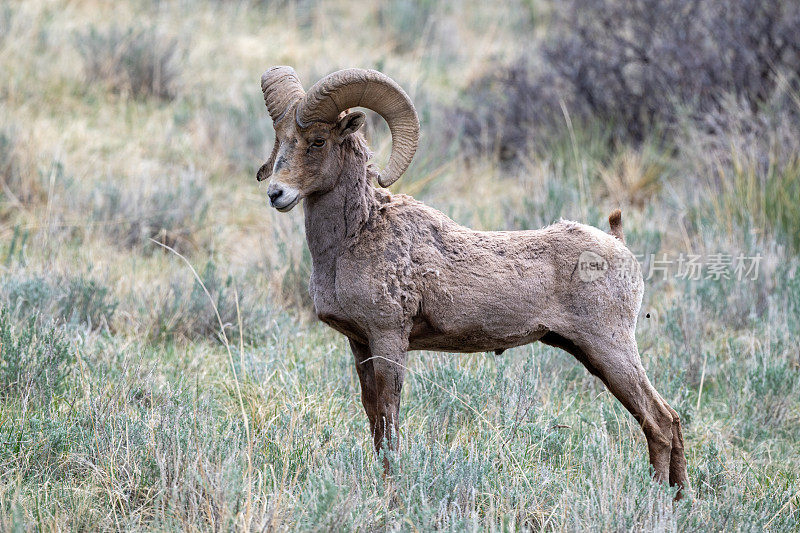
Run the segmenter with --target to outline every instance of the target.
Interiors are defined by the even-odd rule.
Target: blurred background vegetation
[[[800,5],[789,0],[570,0],[333,2],[323,0],[123,2],[34,0],[0,5],[0,523],[3,529],[136,529],[155,526],[194,529],[329,529],[788,530],[800,528],[800,127]],[[393,189],[414,195],[466,225],[481,229],[528,229],[567,217],[604,228],[611,209],[622,208],[629,247],[642,258],[646,277],[654,258],[720,254],[761,258],[757,280],[655,277],[647,281],[638,337],[647,374],[684,419],[693,500],[673,506],[669,490],[651,481],[640,429],[611,396],[566,354],[536,344],[499,355],[414,354],[402,409],[401,476],[384,480],[373,457],[351,358],[344,339],[313,321],[307,289],[310,264],[299,209],[285,216],[265,207],[265,189],[253,177],[270,150],[273,132],[259,89],[260,73],[275,64],[293,65],[306,86],[336,69],[356,66],[384,71],[409,92],[420,114],[423,138],[414,164]],[[365,131],[379,163],[387,160],[391,137],[380,119],[371,114]],[[194,266],[202,287],[182,260],[155,243],[175,248]]]

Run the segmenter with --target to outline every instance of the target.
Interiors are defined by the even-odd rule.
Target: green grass
[[[459,158],[463,140],[448,121],[473,80],[546,39],[549,3],[496,4],[467,1],[469,16],[435,3],[209,2],[196,4],[78,3],[57,10],[45,2],[18,3],[0,9],[0,355],[0,530],[389,530],[790,531],[800,529],[800,282],[797,135],[792,120],[796,98],[769,111],[770,122],[733,125],[716,134],[690,122],[667,141],[662,131],[634,147],[610,141],[609,124],[591,121],[550,133],[510,166],[490,155]],[[484,229],[534,229],[565,216],[605,228],[608,212],[621,206],[628,246],[648,263],[650,254],[761,255],[758,279],[648,280],[636,337],[650,381],[682,416],[691,487],[689,498],[673,503],[673,490],[652,480],[642,431],[619,403],[567,353],[538,344],[494,354],[411,353],[403,395],[400,451],[390,457],[396,474],[387,478],[373,452],[352,358],[344,338],[314,320],[306,286],[312,262],[304,241],[300,209],[285,216],[267,208],[253,173],[268,155],[273,133],[257,87],[260,73],[271,64],[294,64],[306,86],[337,67],[362,66],[384,69],[407,89],[419,108],[424,138],[416,161],[394,189],[414,194],[464,224]],[[388,130],[380,124],[366,132],[380,162],[388,158]],[[191,263],[211,296],[210,300],[184,261],[152,240],[176,249]],[[166,85],[147,75],[168,66]],[[138,20],[131,32],[108,20]],[[93,64],[91,50],[114,45]],[[131,68],[112,77],[114,61]],[[410,38],[417,27],[425,30],[424,40]]]

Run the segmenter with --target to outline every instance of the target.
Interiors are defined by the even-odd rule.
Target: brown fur
[[[610,233],[617,238],[622,242],[625,243],[625,239],[622,226],[622,214],[620,209],[615,209],[609,216]]]
[[[301,131],[292,120],[277,123],[276,159],[267,193],[294,194],[305,201],[305,233],[313,262],[310,291],[318,318],[350,339],[362,390],[362,400],[377,447],[397,448],[400,397],[408,350],[434,350],[454,352],[500,351],[539,340],[572,353],[591,373],[599,377],[642,426],[648,446],[656,477],[682,487],[688,482],[679,417],[650,384],[641,363],[635,339],[635,327],[644,289],[639,264],[625,245],[619,210],[610,216],[610,234],[576,222],[561,221],[539,230],[478,232],[459,225],[440,212],[408,196],[373,187],[374,169],[368,165],[369,151],[361,133],[342,132],[355,114],[342,116],[337,124],[318,124]],[[327,140],[322,148],[311,147],[314,138]]]

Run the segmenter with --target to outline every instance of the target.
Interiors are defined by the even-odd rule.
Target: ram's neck
[[[342,247],[347,245],[348,240],[357,234],[369,217],[375,202],[372,186],[369,181],[366,165],[366,158],[356,154],[347,157],[344,168],[335,187],[327,193],[308,197],[305,201],[305,226],[306,236],[313,263],[314,276],[328,274],[333,275],[338,254]]]

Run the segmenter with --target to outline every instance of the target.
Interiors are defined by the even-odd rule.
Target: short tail
[[[609,219],[610,229],[609,233],[620,240],[623,243],[625,243],[625,239],[623,231],[621,214],[621,210],[616,209],[609,215]]]

